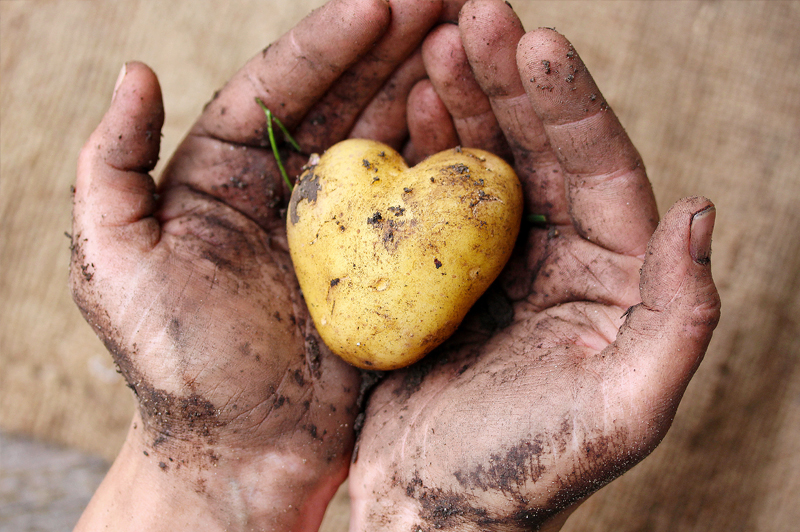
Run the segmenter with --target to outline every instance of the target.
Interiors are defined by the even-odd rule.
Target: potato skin
[[[521,184],[512,168],[501,159],[483,150],[458,148],[433,155],[410,170],[400,155],[390,147],[371,140],[351,139],[336,144],[305,169],[292,193],[287,220],[289,247],[297,276],[316,329],[330,349],[349,363],[365,369],[384,370],[400,368],[417,361],[451,335],[471,307],[497,277],[510,256],[519,231],[523,207]]]

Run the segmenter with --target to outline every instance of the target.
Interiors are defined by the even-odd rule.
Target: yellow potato
[[[375,141],[352,139],[336,144],[306,168],[292,194],[287,219],[288,239],[292,259],[307,305],[319,333],[330,349],[348,362],[361,368],[385,370],[399,368],[417,361],[452,334],[471,307],[495,279],[508,260],[518,234],[522,213],[522,189],[514,170],[499,157],[477,149],[458,148],[436,154],[410,169],[396,150]]]

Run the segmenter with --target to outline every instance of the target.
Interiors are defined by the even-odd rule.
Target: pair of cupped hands
[[[650,453],[668,430],[683,392],[703,356],[719,316],[719,301],[708,264],[715,209],[706,198],[687,198],[672,207],[661,222],[641,158],[570,43],[553,29],[526,32],[508,3],[493,0],[332,0],[249,61],[209,102],[155,184],[149,173],[157,163],[164,112],[157,76],[143,63],[127,63],[120,74],[109,109],[80,154],[75,191],[71,283],[77,305],[109,350],[140,404],[122,451],[83,516],[78,529],[316,530],[336,487],[349,475],[352,530],[557,530],[579,502]],[[403,152],[411,165],[438,151],[459,145],[487,149],[512,162],[523,185],[526,213],[546,216],[546,223],[524,223],[512,261],[452,338],[417,365],[380,376],[361,373],[331,354],[318,337],[299,290],[287,248],[284,215],[289,196],[270,146],[265,115],[256,97],[286,126],[305,153],[297,153],[281,142],[281,155],[290,175],[297,175],[309,157],[348,137],[376,138]]]

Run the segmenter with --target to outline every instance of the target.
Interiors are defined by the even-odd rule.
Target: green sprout
[[[529,223],[538,224],[545,224],[547,223],[547,219],[545,215],[543,214],[528,214],[527,216],[527,220]]]
[[[283,133],[286,139],[297,152],[301,152],[301,149],[297,142],[296,142],[282,123],[263,102],[259,97],[254,98],[266,115],[268,136],[273,154],[277,163],[280,173],[290,192],[293,190],[293,186],[288,177],[280,156],[275,138],[273,127],[273,121],[276,123]]]

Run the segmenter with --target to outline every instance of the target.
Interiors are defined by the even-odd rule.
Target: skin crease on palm
[[[496,0],[470,0],[455,21],[463,0],[333,0],[246,64],[206,107],[156,183],[149,175],[158,159],[163,110],[157,78],[144,64],[130,63],[122,70],[110,108],[81,153],[75,188],[71,280],[75,300],[116,361],[140,403],[121,453],[78,524],[78,530],[316,530],[329,500],[350,469],[353,530],[557,530],[575,504],[646,456],[666,433],[683,392],[704,353],[719,315],[719,300],[711,278],[709,259],[714,206],[704,198],[688,198],[672,208],[658,227],[655,202],[639,156],[572,47],[553,30],[524,31],[509,6]],[[283,216],[288,197],[266,139],[265,118],[254,97],[262,99],[300,142],[304,155],[281,149],[290,173],[296,175],[308,157],[347,137],[374,138],[401,150],[413,163],[436,151],[457,145],[488,149],[512,160],[525,188],[527,213],[546,214],[548,225],[524,227],[513,258],[498,281],[447,343],[416,366],[387,375],[371,392],[351,467],[361,375],[328,352],[310,321],[288,257]]]

